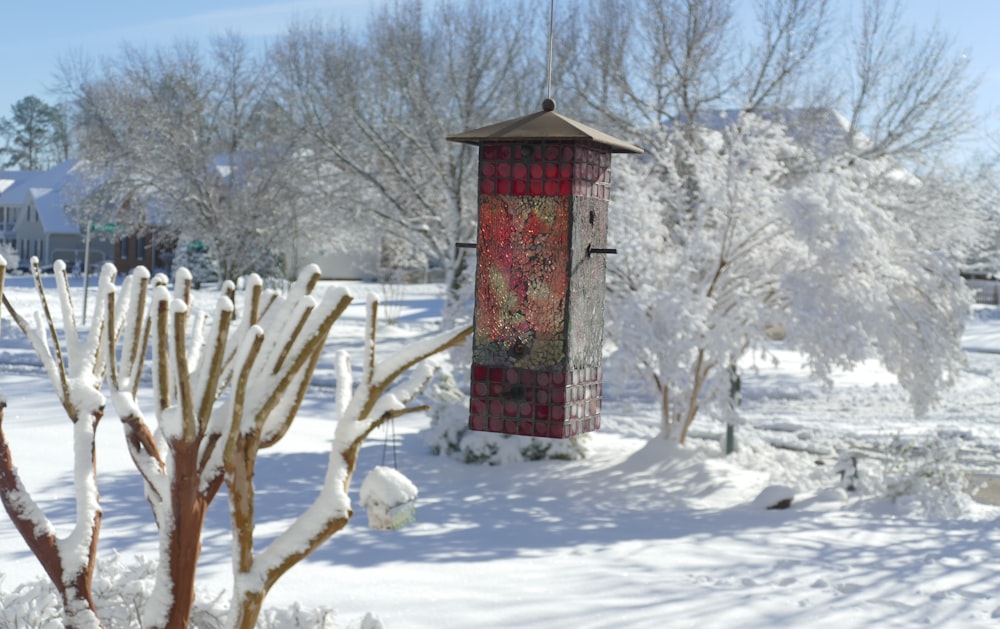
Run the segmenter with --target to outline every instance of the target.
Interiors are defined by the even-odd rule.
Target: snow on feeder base
[[[407,477],[394,469],[378,465],[368,473],[360,489],[361,505],[366,508],[370,528],[381,530],[396,530],[416,521],[415,500],[418,494],[418,489]]]

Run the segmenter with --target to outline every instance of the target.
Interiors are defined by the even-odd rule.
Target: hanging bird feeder
[[[641,149],[554,112],[555,102],[546,98],[540,112],[451,136],[446,139],[479,146],[478,237],[474,246],[477,254],[473,349],[469,427],[473,430],[566,439],[599,428],[602,390],[602,353],[606,255],[616,252],[606,246],[611,158],[612,153],[642,153]]]
[[[360,503],[366,510],[370,528],[382,530],[396,530],[416,521],[415,503],[418,493],[417,487],[403,474],[392,468],[377,465],[367,475],[360,489]]]

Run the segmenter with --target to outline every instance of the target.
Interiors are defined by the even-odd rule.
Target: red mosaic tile
[[[472,379],[475,381],[483,381],[487,380],[489,372],[489,367],[482,365],[473,365],[472,370]]]

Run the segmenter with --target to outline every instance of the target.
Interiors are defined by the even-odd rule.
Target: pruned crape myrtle
[[[102,512],[99,503],[96,477],[95,432],[104,411],[105,399],[100,392],[103,380],[105,337],[108,328],[102,315],[94,317],[86,336],[81,338],[74,319],[65,265],[60,260],[55,264],[56,294],[62,318],[61,337],[42,282],[37,258],[31,258],[31,268],[40,302],[33,324],[19,314],[4,296],[3,304],[17,325],[28,338],[38,356],[73,427],[73,476],[76,506],[75,524],[68,535],[60,537],[53,525],[25,488],[13,460],[10,445],[0,429],[0,499],[15,526],[54,584],[62,600],[64,626],[77,628],[100,626],[92,595],[92,584]],[[115,273],[114,266],[106,265],[102,271],[102,282],[110,283]],[[0,294],[2,290],[6,264],[0,257]],[[4,401],[0,406],[0,428],[3,418]],[[101,302],[108,296],[102,293]]]
[[[143,623],[147,627],[186,627],[194,600],[194,579],[205,512],[224,482],[227,488],[233,534],[233,596],[228,623],[231,627],[254,627],[268,589],[289,569],[347,524],[352,514],[347,491],[362,441],[376,428],[393,417],[422,408],[409,406],[436,370],[425,359],[464,340],[470,328],[452,330],[415,343],[380,363],[375,356],[375,325],[378,301],[369,297],[362,379],[355,387],[346,352],[337,354],[337,422],[325,480],[314,503],[266,548],[254,553],[254,473],[258,451],[276,444],[291,426],[323,349],[330,328],[352,299],[344,289],[329,289],[321,298],[312,294],[320,276],[318,267],[308,266],[286,296],[265,292],[259,276],[249,277],[243,311],[235,326],[232,284],[219,299],[210,323],[190,316],[190,274],[179,272],[171,295],[162,276],[153,279],[151,292],[149,274],[142,268],[131,275],[117,294],[108,287],[107,317],[114,322],[114,333],[108,340],[109,378],[114,406],[123,423],[132,458],[143,478],[160,535],[160,567]],[[157,426],[151,430],[136,401],[147,342],[151,348],[152,386]],[[395,380],[419,363],[406,381],[390,390]]]

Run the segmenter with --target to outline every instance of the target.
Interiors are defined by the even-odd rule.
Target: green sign
[[[118,226],[114,223],[104,223],[100,224],[92,223],[91,226],[91,232],[112,233],[118,231]]]

